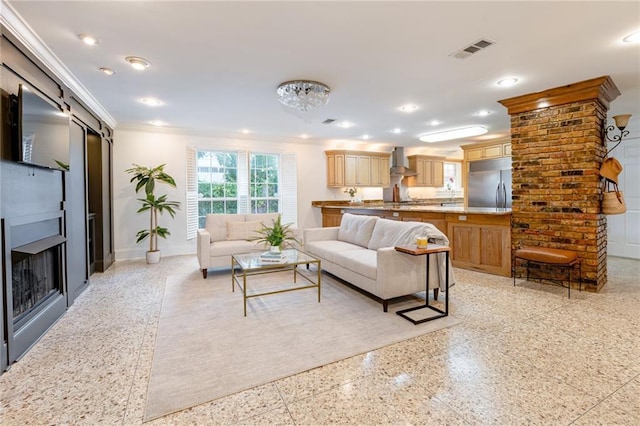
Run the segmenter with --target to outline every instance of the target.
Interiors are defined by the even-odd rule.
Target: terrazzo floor
[[[607,285],[598,294],[574,291],[568,300],[565,289],[521,281],[513,288],[511,279],[456,269],[457,285],[451,289],[451,313],[463,321],[458,325],[264,385],[145,423],[149,425],[269,424],[290,425],[348,424],[361,425],[394,424],[445,425],[640,425],[640,261],[609,257]],[[157,324],[166,276],[197,271],[196,256],[165,257],[158,265],[148,266],[142,261],[118,261],[106,272],[92,275],[91,284],[70,309],[28,353],[0,377],[0,425],[142,425]]]

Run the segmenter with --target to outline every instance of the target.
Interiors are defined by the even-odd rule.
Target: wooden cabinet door
[[[345,155],[344,162],[344,186],[352,186],[358,184],[357,176],[358,156],[352,155]]]
[[[390,161],[388,157],[386,158],[380,158],[380,185],[384,188],[390,187]]]
[[[381,183],[380,162],[380,158],[375,156],[370,158],[370,182],[371,186],[381,186],[382,182]]]
[[[369,156],[358,156],[357,161],[357,184],[364,186],[369,186],[371,181],[370,176],[370,166],[371,160]]]
[[[345,160],[344,155],[335,155],[335,186],[345,186]]]
[[[331,187],[336,186],[336,174],[335,159],[335,155],[328,155],[326,156],[327,162],[327,186]]]
[[[440,187],[444,186],[444,161],[433,161],[433,165],[432,170],[433,173],[432,178],[432,185],[436,187]]]
[[[511,276],[511,236],[509,227],[466,223],[449,222],[447,234],[452,248],[450,255],[454,266],[482,271],[503,276]]]

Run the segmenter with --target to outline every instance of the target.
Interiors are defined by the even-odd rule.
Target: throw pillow
[[[259,237],[256,231],[260,230],[262,227],[262,221],[250,221],[248,222],[227,222],[227,240],[250,240]]]
[[[423,235],[424,224],[417,222],[406,222],[384,219],[380,219],[376,224],[368,244],[368,249],[375,250],[385,247],[391,247],[403,245],[410,245],[415,244],[417,235]]]
[[[358,245],[363,247],[367,247],[375,225],[379,217],[374,216],[356,215],[345,213],[342,218],[340,227],[338,231],[338,240]]]

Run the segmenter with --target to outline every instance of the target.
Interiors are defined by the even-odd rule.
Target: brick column
[[[620,93],[610,77],[606,76],[547,90],[499,101],[507,109],[511,117],[512,177],[512,252],[523,246],[535,246],[566,249],[576,251],[582,260],[582,273],[583,289],[597,291],[607,283],[606,246],[606,216],[601,213],[602,184],[599,174],[599,168],[606,154],[606,145],[603,139],[603,130],[609,105]],[[544,274],[566,282],[566,275],[557,268],[551,268]]]

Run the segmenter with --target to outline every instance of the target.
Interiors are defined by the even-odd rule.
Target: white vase
[[[281,251],[280,246],[270,246],[270,252],[273,253],[280,253]]]
[[[158,250],[154,251],[147,251],[146,254],[146,262],[149,264],[155,264],[159,262],[160,260],[161,254],[162,253]]]

